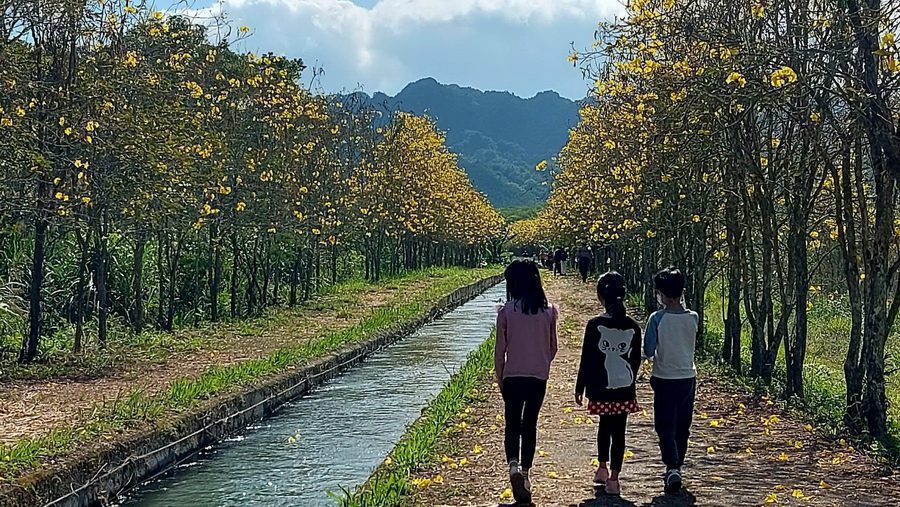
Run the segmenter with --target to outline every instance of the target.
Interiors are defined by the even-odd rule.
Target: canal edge
[[[374,353],[406,337],[422,326],[472,299],[503,280],[502,275],[494,275],[457,289],[443,297],[427,311],[411,321],[375,333],[368,339],[313,361],[304,368],[283,372],[236,392],[216,397],[183,414],[159,421],[150,432],[139,434],[134,433],[110,447],[91,448],[60,465],[52,465],[27,475],[12,483],[0,486],[0,505],[11,507],[42,506],[79,507],[109,503],[125,491],[168,470],[205,447],[216,443],[273,414],[286,402],[304,394],[361,362]]]
[[[366,481],[353,490],[342,489],[342,493],[334,493],[341,507],[363,507],[369,505],[401,505],[402,500],[412,497],[408,487],[416,485],[415,480],[408,482],[416,470],[431,463],[449,425],[454,418],[459,418],[464,425],[466,413],[459,413],[469,403],[474,390],[487,381],[488,375],[493,370],[494,346],[497,332],[494,328],[485,340],[469,353],[466,360],[444,385],[439,393],[430,400],[420,416],[409,425],[379,466],[375,468]],[[423,453],[429,456],[420,462],[399,464],[392,460],[400,448],[418,447],[417,453]],[[413,439],[413,435],[425,433],[424,437],[418,441]]]

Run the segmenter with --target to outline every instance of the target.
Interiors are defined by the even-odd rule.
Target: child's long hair
[[[604,301],[604,306],[607,313],[614,317],[625,317],[626,311],[624,301],[626,293],[626,285],[624,277],[616,271],[609,271],[600,277],[597,284],[597,291],[598,297]]]
[[[548,307],[548,302],[543,288],[539,271],[537,264],[530,260],[515,260],[505,269],[504,276],[506,281],[507,299],[514,302],[524,314],[536,314]]]

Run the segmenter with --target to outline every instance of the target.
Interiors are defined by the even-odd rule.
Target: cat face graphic
[[[634,334],[634,329],[623,330],[608,328],[604,326],[597,326],[601,336],[597,346],[604,355],[603,361],[607,378],[606,387],[612,389],[630,386],[634,381],[634,376],[631,366],[625,358],[631,353],[631,345]]]
[[[598,344],[600,351],[606,354],[624,355],[629,353],[631,348],[631,343],[634,333],[632,329],[626,330],[611,329],[603,326],[598,326],[598,330],[602,333]]]

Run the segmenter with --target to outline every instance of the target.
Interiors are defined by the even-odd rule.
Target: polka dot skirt
[[[631,400],[623,401],[590,401],[588,405],[588,410],[591,415],[608,415],[627,414],[639,412],[641,409],[635,398]]]

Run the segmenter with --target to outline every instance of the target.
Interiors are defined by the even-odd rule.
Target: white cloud
[[[492,89],[505,89],[528,96],[550,87],[570,96],[582,96],[584,88],[580,74],[567,65],[565,59],[569,43],[574,41],[578,47],[588,45],[597,22],[622,11],[620,0],[381,0],[367,8],[347,0],[225,0],[219,5],[236,23],[250,25],[254,34],[245,44],[248,49],[274,52],[304,59],[307,64],[326,69],[321,84],[326,90],[355,89],[359,83],[367,89],[394,93],[411,80],[431,76],[441,81]]]

